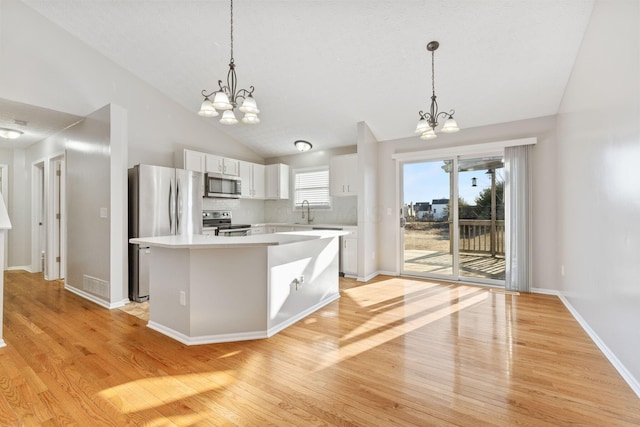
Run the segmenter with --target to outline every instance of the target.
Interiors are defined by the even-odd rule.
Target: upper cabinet
[[[274,164],[265,166],[265,199],[289,199],[289,166],[284,164]]]
[[[241,198],[266,199],[289,199],[289,166],[284,164],[264,165],[232,159],[182,148],[175,153],[175,167],[206,173],[216,173],[241,178]]]
[[[264,165],[243,161],[239,161],[239,175],[241,179],[241,198],[265,199],[265,167]]]
[[[330,194],[333,196],[350,196],[357,195],[358,191],[357,185],[358,175],[357,154],[349,154],[351,155],[334,156],[330,162]]]
[[[240,171],[239,162],[238,160],[226,158],[210,154],[206,154],[206,172],[214,173],[218,173],[226,175],[235,176],[240,176]]]
[[[200,152],[184,149],[186,150],[180,150],[176,152],[175,159],[175,167],[183,169],[195,171],[204,173],[206,170],[206,154]]]

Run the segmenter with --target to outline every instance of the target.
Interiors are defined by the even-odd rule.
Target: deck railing
[[[505,254],[505,224],[504,220],[498,220],[494,222],[490,220],[471,220],[461,219],[459,222],[459,234],[460,238],[459,245],[459,251],[469,253],[487,253],[493,256]]]

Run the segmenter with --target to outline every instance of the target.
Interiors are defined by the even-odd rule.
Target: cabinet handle
[[[345,185],[342,185],[342,191],[345,192]]]

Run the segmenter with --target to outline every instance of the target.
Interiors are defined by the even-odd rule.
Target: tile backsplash
[[[203,210],[231,210],[234,223],[250,224],[265,223],[286,223],[307,222],[301,216],[301,211],[293,210],[292,200],[266,200],[232,199],[203,198]],[[330,224],[353,225],[357,224],[357,197],[333,197],[331,210],[311,210],[311,215],[315,224]]]

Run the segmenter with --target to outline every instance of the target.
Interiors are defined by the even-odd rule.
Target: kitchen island
[[[214,343],[266,338],[271,336],[338,298],[338,262],[339,236],[346,234],[342,231],[314,230],[251,236],[225,237],[199,235],[183,236],[170,236],[130,239],[131,243],[148,245],[151,249],[150,260],[150,306],[148,327],[188,345]]]

